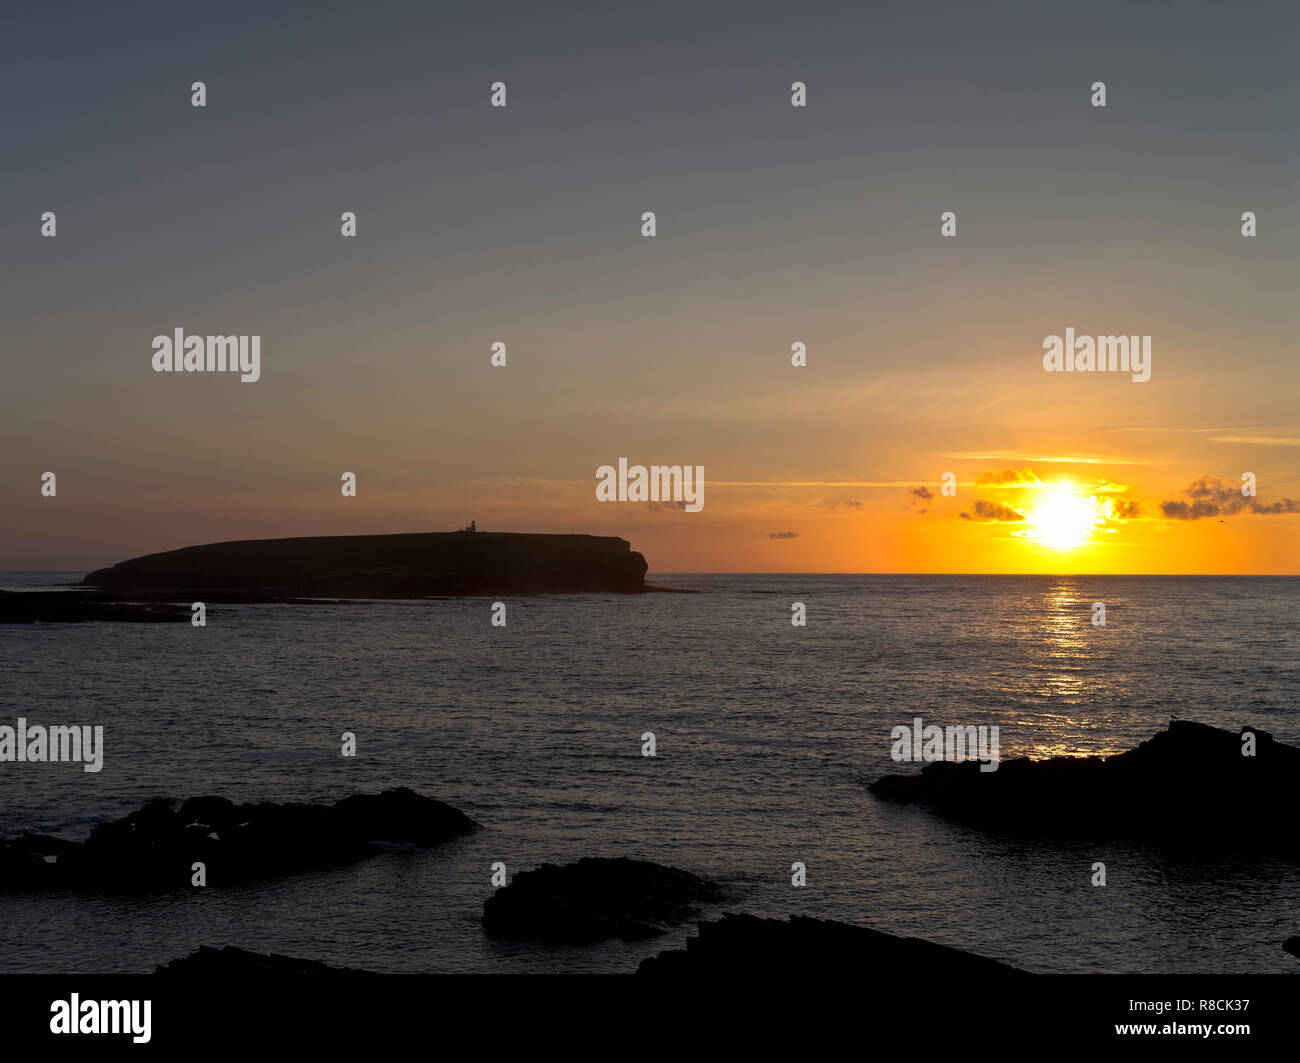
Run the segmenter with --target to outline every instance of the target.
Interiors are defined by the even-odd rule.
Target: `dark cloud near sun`
[[[927,512],[935,496],[933,491],[924,486],[914,486],[907,489],[905,496],[905,507],[920,513]]]
[[[1289,498],[1266,504],[1261,502],[1255,496],[1242,496],[1240,484],[1203,474],[1182,490],[1183,498],[1162,501],[1159,507],[1165,519],[1188,521],[1234,515],[1242,513],[1269,515],[1300,512],[1300,508],[1295,501]]]
[[[1020,523],[1026,521],[1026,516],[1013,508],[1000,503],[983,500],[977,500],[974,506],[973,513],[964,512],[960,515],[962,519],[979,522],[1004,523]]]
[[[782,540],[787,539],[793,539],[798,537],[798,533],[793,531],[786,531],[782,532],[769,533],[768,539],[778,539]]]
[[[986,470],[977,475],[976,486],[1001,487],[1013,488],[1018,487],[1039,486],[1041,482],[1037,475],[1029,468],[1018,470],[1010,467],[998,470]]]

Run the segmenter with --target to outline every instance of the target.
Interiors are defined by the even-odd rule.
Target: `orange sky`
[[[238,500],[216,513],[209,498],[184,492],[159,500],[140,495],[127,503],[136,513],[152,515],[148,525],[121,530],[113,515],[121,500],[59,498],[28,509],[33,527],[45,527],[56,542],[68,516],[82,532],[102,529],[107,554],[85,558],[84,566],[193,543],[233,538],[450,529],[475,518],[481,530],[580,532],[621,535],[648,556],[653,571],[1113,573],[1297,573],[1298,505],[1270,487],[1267,473],[1256,470],[1259,491],[1253,500],[1240,496],[1240,474],[1201,479],[1159,466],[1146,467],[1025,460],[997,462],[944,457],[940,473],[928,479],[889,481],[713,481],[706,466],[705,507],[695,514],[673,504],[597,502],[591,481],[487,478],[457,483],[455,492],[475,501],[449,504],[439,486],[401,489],[370,483],[361,469],[358,497],[344,500],[322,472],[318,492],[274,499],[275,513],[269,512],[269,497]],[[1067,543],[1051,543],[1053,509],[1041,501],[1048,496],[1064,497]],[[956,495],[944,496],[940,475],[954,472]]]
[[[1266,368],[1280,386],[1261,390],[1238,363],[1174,343],[1145,385],[1110,375],[1047,374],[1035,338],[990,364],[863,371],[850,343],[811,345],[809,366],[796,369],[781,350],[736,366],[736,342],[721,322],[713,327],[723,367],[657,372],[655,362],[598,364],[556,380],[554,348],[494,370],[487,351],[412,370],[403,387],[377,384],[360,365],[292,376],[272,370],[257,384],[189,377],[106,375],[101,389],[47,391],[62,430],[8,452],[5,568],[87,569],[144,553],[228,539],[452,529],[476,519],[483,529],[622,535],[659,571],[1250,573],[1299,573],[1300,424],[1287,418],[1300,385],[1295,364]],[[596,501],[596,469],[623,456],[637,464],[695,464],[705,468],[705,506],[695,514],[676,506]],[[1055,549],[1028,535],[1039,500],[1061,479],[1110,509],[1077,549]],[[138,403],[143,386],[150,414],[128,429],[105,431],[103,421]],[[39,496],[39,475],[48,468],[59,474],[57,498]],[[343,471],[358,475],[357,497],[340,496]],[[1254,500],[1239,496],[1245,471],[1257,477]],[[945,472],[955,476],[956,496],[941,494]],[[625,382],[614,396],[602,394],[610,379]]]

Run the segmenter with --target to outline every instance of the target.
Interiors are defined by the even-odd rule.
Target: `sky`
[[[297,535],[479,529],[620,535],[648,557],[652,571],[1300,573],[1300,298],[1298,6],[1288,3],[1129,3],[360,4],[6,4],[0,11],[0,318],[4,329],[0,445],[0,569],[86,569],[192,543]],[[152,371],[153,338],[175,331],[261,336],[261,377]],[[596,500],[597,468],[628,463],[703,466],[705,507]],[[1045,372],[1044,337],[1150,335],[1151,375]],[[791,107],[792,82],[807,85],[807,107]],[[356,212],[357,236],[340,235],[342,212]],[[941,236],[942,212],[956,213],[956,236]],[[357,474],[356,497],[340,493],[343,472]],[[41,236],[43,212],[56,213],[56,236]],[[507,107],[489,103],[496,81],[506,84]],[[494,342],[507,344],[507,365],[490,364]],[[193,82],[205,83],[206,107],[191,106]],[[1244,211],[1256,214],[1257,235],[1241,236]],[[793,343],[806,344],[807,366],[791,365]],[[56,496],[41,495],[44,472],[56,473]]]

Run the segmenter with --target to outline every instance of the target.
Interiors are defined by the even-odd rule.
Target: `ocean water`
[[[146,972],[201,945],[233,945],[387,972],[633,971],[642,957],[682,943],[687,927],[649,942],[547,947],[487,940],[479,922],[494,860],[513,872],[593,854],[659,860],[718,880],[730,897],[713,911],[816,915],[942,942],[1041,972],[1289,972],[1296,967],[1279,942],[1300,930],[1300,865],[1162,853],[1133,845],[1034,844],[1000,838],[872,797],[864,785],[883,774],[916,769],[890,761],[890,728],[921,714],[927,722],[1000,725],[1002,756],[1121,752],[1165,727],[1171,714],[1233,729],[1248,723],[1300,744],[1297,618],[1300,580],[1287,578],[652,575],[653,581],[702,593],[508,598],[508,626],[491,627],[488,598],[298,606],[213,606],[206,627],[105,623],[0,627],[0,721],[104,725],[105,768],[96,775],[71,764],[0,764],[0,835],[35,829],[81,839],[96,822],[130,812],[152,797],[215,793],[237,800],[332,800],[402,784],[462,808],[486,829],[436,850],[389,852],[355,866],[236,889],[199,889],[162,896],[6,895],[0,929],[0,972]],[[51,586],[80,574],[0,573],[3,588]],[[340,757],[340,734],[356,732],[359,756]],[[808,627],[790,625],[793,601],[807,603]],[[655,732],[659,756],[641,757],[642,732]],[[1090,886],[1093,861],[1106,862],[1108,886]],[[1090,624],[1092,602],[1107,603],[1107,627]],[[791,887],[792,862],[806,863],[807,887]]]

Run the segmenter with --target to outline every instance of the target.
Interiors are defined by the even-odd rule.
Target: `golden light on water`
[[[1022,683],[1006,689],[1007,696],[1039,703],[1018,719],[1009,720],[1003,736],[1003,759],[1026,755],[1036,760],[1057,756],[1111,756],[1130,748],[1133,743],[1115,732],[1124,715],[1098,709],[1126,704],[1132,695],[1125,678],[1087,668],[1087,661],[1100,650],[1099,630],[1087,621],[1093,596],[1086,593],[1086,583],[1069,577],[1056,581],[1044,594],[1040,605],[1025,622],[1032,646],[1025,655],[1032,667]],[[1007,735],[1024,734],[1026,743],[1016,747]]]

